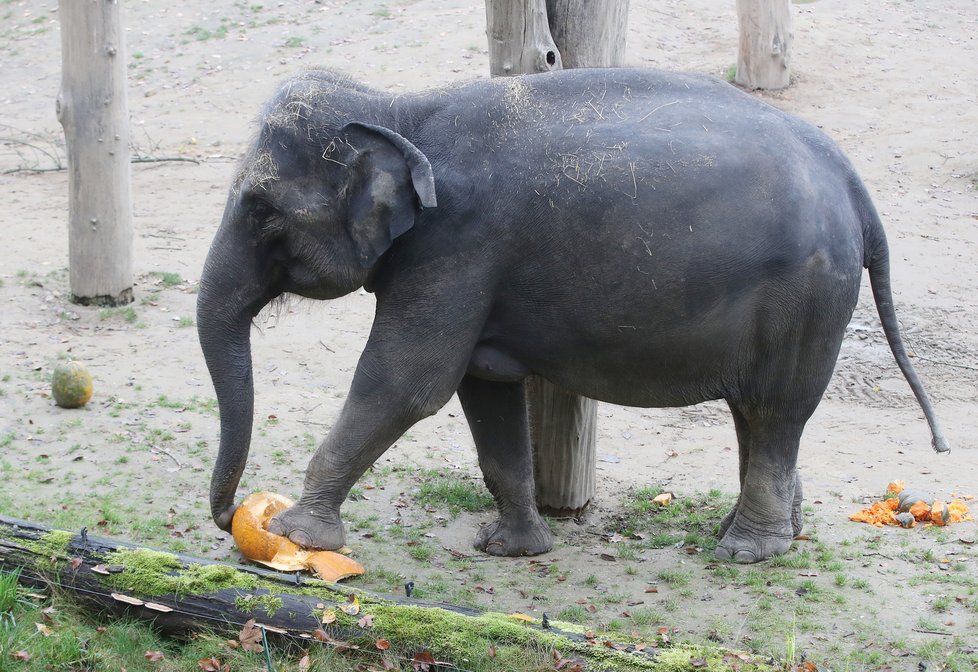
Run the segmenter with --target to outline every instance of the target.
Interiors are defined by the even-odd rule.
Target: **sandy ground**
[[[496,609],[557,613],[583,599],[596,606],[593,622],[631,629],[627,609],[648,609],[681,636],[782,655],[790,638],[828,669],[916,669],[917,660],[940,660],[978,638],[976,566],[974,522],[943,531],[874,529],[849,522],[846,516],[895,477],[944,497],[978,490],[978,14],[970,0],[883,0],[874,4],[823,0],[794,5],[794,85],[764,99],[818,124],[845,149],[868,185],[889,231],[896,301],[905,337],[954,447],[950,456],[934,457],[921,413],[888,351],[866,285],[827,396],[807,427],[800,458],[808,505],[807,530],[843,563],[848,582],[821,568],[826,592],[843,596],[807,610],[789,581],[758,592],[678,549],[645,550],[630,563],[600,561],[611,546],[603,535],[629,489],[655,484],[688,498],[712,489],[736,493],[736,445],[730,418],[720,402],[675,411],[600,406],[599,495],[583,521],[554,523],[559,545],[545,558],[569,578],[540,587],[526,560],[486,560],[469,550],[474,530],[490,513],[466,514],[426,528],[436,555],[419,564],[398,544],[376,544],[352,531],[351,543],[368,569],[388,567],[387,575],[435,581],[432,597],[459,600],[478,583],[473,603]],[[199,163],[159,162],[133,165],[137,299],[130,312],[80,308],[67,303],[66,173],[16,170],[53,167],[62,142],[54,113],[60,66],[56,2],[0,0],[0,186],[7,243],[0,248],[0,512],[46,522],[100,529],[219,557],[234,556],[228,541],[208,520],[205,495],[218,432],[212,391],[192,327],[196,280],[222,210],[229,180],[261,104],[280,80],[301,67],[340,68],[382,90],[401,91],[487,77],[483,4],[464,0],[310,1],[270,4],[125,2],[134,148],[142,156],[193,158]],[[259,422],[243,491],[268,488],[297,497],[306,460],[339,408],[370,325],[373,298],[362,292],[328,303],[301,303],[284,315],[267,315],[253,341]],[[735,3],[664,1],[632,4],[628,50],[630,64],[722,74],[736,59]],[[413,428],[377,465],[403,467],[349,506],[350,516],[387,523],[392,517],[424,514],[394,507],[420,466],[478,475],[471,441],[455,400],[444,411]],[[57,409],[47,395],[50,370],[65,355],[84,361],[95,375],[95,398],[82,412]],[[644,594],[665,568],[688,572],[692,583]],[[469,568],[456,568],[446,547],[474,555]],[[938,565],[946,558],[961,580],[945,582]],[[761,564],[759,572],[785,571]]]

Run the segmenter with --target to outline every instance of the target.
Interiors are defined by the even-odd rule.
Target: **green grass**
[[[453,515],[458,515],[461,511],[476,512],[489,510],[494,507],[494,500],[483,484],[473,479],[468,479],[453,475],[448,475],[437,472],[427,472],[415,498],[422,505],[432,507],[445,507]]]
[[[183,284],[185,281],[180,274],[171,272],[149,272],[150,277],[157,279],[159,284],[163,284],[163,287],[170,288]]]

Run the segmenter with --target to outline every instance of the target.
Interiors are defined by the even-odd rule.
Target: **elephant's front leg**
[[[414,402],[392,386],[382,384],[358,385],[356,378],[353,387],[337,421],[310,461],[305,477],[302,495],[293,507],[275,516],[269,523],[268,530],[274,534],[285,536],[301,546],[326,549],[335,549],[344,546],[345,534],[339,510],[352,487],[367,469],[413,424],[436,410]]]
[[[476,538],[475,547],[492,555],[507,556],[534,555],[549,551],[553,545],[552,533],[536,509],[532,456],[523,382],[492,382],[466,375],[458,389],[458,394],[473,435],[485,481],[497,504],[499,519],[482,528]]]

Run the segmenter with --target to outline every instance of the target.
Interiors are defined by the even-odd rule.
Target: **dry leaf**
[[[73,571],[77,571],[79,567],[83,564],[83,560],[78,557],[74,557],[71,561],[71,566]]]
[[[673,500],[673,492],[663,492],[652,499],[652,502],[661,506],[668,506]]]
[[[219,659],[213,657],[198,660],[198,668],[204,672],[222,672],[222,665]]]
[[[48,607],[41,610],[41,614],[45,621],[52,622],[53,620],[53,615],[58,611],[53,607]]]
[[[658,591],[657,587],[648,587],[645,589],[645,593],[657,593]]]
[[[360,604],[356,594],[351,594],[347,603],[340,605],[340,609],[345,613],[351,616],[354,616],[358,614],[360,610]]]
[[[11,652],[11,658],[15,660],[25,662],[31,660],[31,656],[28,652],[24,650],[19,650],[21,651]]]
[[[412,661],[413,669],[417,672],[429,672],[432,665],[435,665],[436,661],[431,653],[427,651],[422,651],[415,655]]]
[[[511,617],[523,622],[530,623],[534,622],[534,618],[527,615],[517,612],[515,612],[510,615]]]
[[[327,625],[332,623],[336,621],[336,612],[332,609],[325,609],[321,621],[323,625]]]
[[[491,659],[495,659],[495,658],[497,654],[496,646],[493,644],[489,644],[488,654]]]
[[[308,654],[304,654],[298,662],[298,668],[300,672],[308,672],[311,666],[311,662]]]
[[[361,628],[369,628],[373,626],[373,620],[374,616],[370,614],[366,614],[358,620],[358,626]]]
[[[49,637],[54,634],[52,630],[46,625],[42,623],[35,623],[35,627],[39,633],[46,637]]]
[[[162,651],[147,651],[143,654],[145,659],[151,662],[159,662],[163,661],[165,657]]]
[[[390,647],[390,642],[385,639],[377,639],[375,642],[375,646],[378,650],[383,651],[387,651]]]
[[[260,653],[264,650],[260,642],[262,641],[262,632],[255,624],[255,619],[249,619],[245,624],[239,634],[238,638],[242,649],[249,652]]]

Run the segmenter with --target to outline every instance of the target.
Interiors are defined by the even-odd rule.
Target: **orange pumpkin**
[[[293,502],[285,497],[272,492],[262,491],[248,496],[237,509],[232,520],[232,535],[240,551],[249,559],[280,571],[291,571],[312,570],[325,581],[333,582],[353,576],[362,575],[365,570],[358,562],[334,551],[311,551],[303,549],[287,538],[272,534],[267,529],[269,521],[278,513],[292,506]]]

